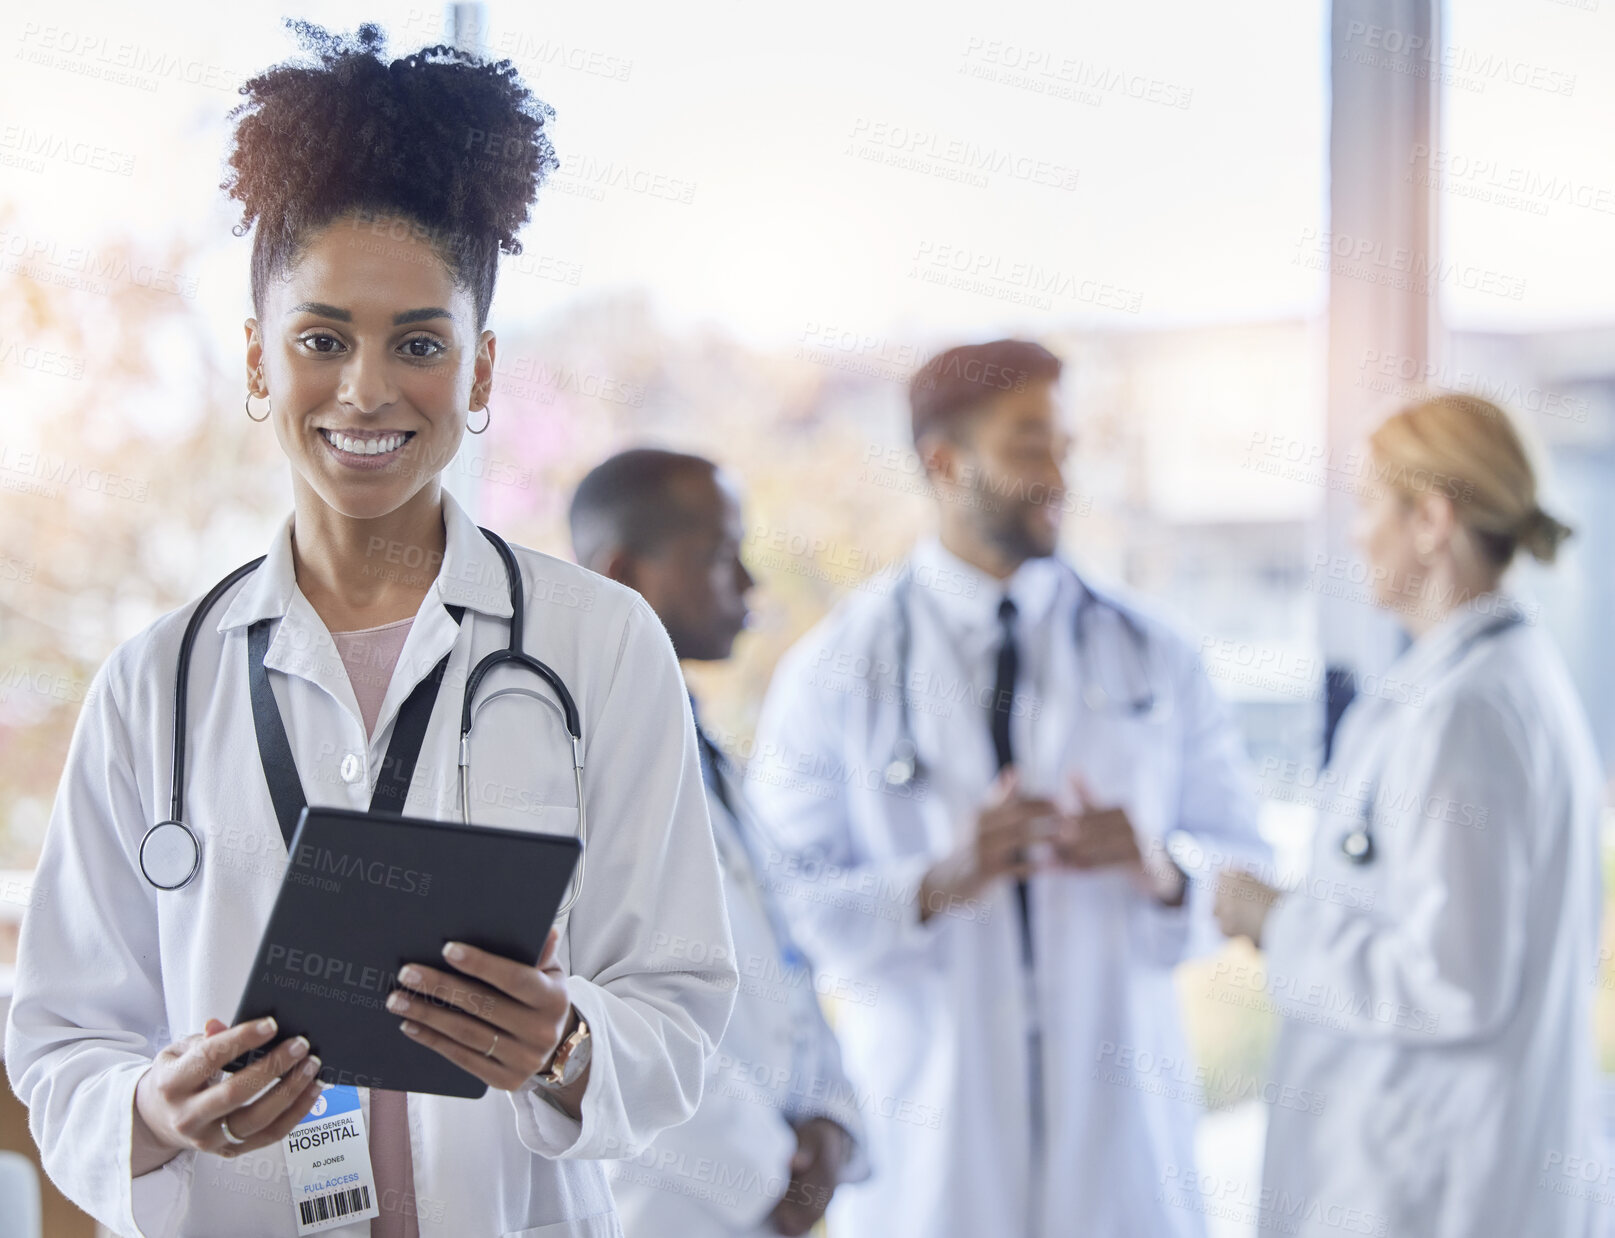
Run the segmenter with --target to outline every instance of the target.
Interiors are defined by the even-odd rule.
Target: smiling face
[[[356,519],[373,519],[391,514],[430,485],[458,450],[470,410],[485,408],[491,383],[495,344],[493,332],[476,330],[474,301],[416,227],[377,227],[344,217],[311,236],[292,269],[270,285],[261,320],[246,321],[248,389],[270,399],[275,433],[292,466],[300,499],[312,494],[337,513]]]

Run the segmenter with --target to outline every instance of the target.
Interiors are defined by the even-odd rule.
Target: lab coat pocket
[[[503,1234],[502,1238],[583,1238],[620,1238],[621,1231],[615,1211],[608,1211],[588,1216]]]

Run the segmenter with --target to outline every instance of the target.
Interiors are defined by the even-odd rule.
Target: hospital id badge
[[[287,1135],[284,1148],[298,1235],[309,1235],[380,1215],[361,1105],[357,1087],[340,1085],[325,1088],[305,1118]]]

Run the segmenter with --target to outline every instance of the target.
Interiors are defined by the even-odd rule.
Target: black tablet
[[[537,962],[581,850],[577,838],[345,810],[305,807],[292,840],[287,868],[234,1021],[273,1016],[279,1025],[276,1042],[303,1034],[322,1061],[320,1078],[329,1083],[470,1098],[482,1097],[488,1085],[400,1032],[401,1019],[384,1006],[400,967],[413,961],[453,972],[440,951],[451,939],[530,963]],[[263,1053],[262,1049],[230,1064],[236,1070]]]

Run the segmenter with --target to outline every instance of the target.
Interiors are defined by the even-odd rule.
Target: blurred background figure
[[[707,793],[741,979],[736,1008],[709,1068],[703,1099],[694,1119],[665,1133],[638,1157],[615,1164],[613,1185],[627,1238],[806,1233],[822,1215],[840,1181],[868,1176],[861,1123],[833,1034],[820,1011],[811,966],[795,944],[766,884],[767,829],[755,817],[727,757],[704,728],[692,693]],[[636,448],[613,456],[585,475],[570,504],[570,526],[577,562],[637,590],[663,620],[681,661],[726,661],[747,618],[746,595],[754,583],[741,558],[743,527],[738,486],[706,458],[658,450]],[[703,943],[667,943],[670,958],[699,951]]]
[[[1345,714],[1326,779],[1331,792],[1303,887],[1282,893],[1249,874],[1225,874],[1216,905],[1223,928],[1261,945],[1282,1025],[1272,1068],[1276,1083],[1322,1096],[1317,1111],[1277,1107],[1270,1118],[1263,1184],[1264,1224],[1280,1224],[1281,1200],[1314,1199],[1324,1206],[1284,1232],[1339,1233],[1339,1208],[1355,1208],[1381,1233],[1431,1236],[1589,1234],[1594,1221],[1588,1197],[1553,1189],[1565,1166],[1597,1164],[1598,1073],[1591,1016],[1602,894],[1598,853],[1601,776],[1590,730],[1565,665],[1530,608],[1502,587],[1503,574],[1520,549],[1548,564],[1570,530],[1538,505],[1536,476],[1520,434],[1500,407],[1480,398],[1449,394],[1390,416],[1370,437],[1371,476],[1353,533],[1381,603],[1413,641],[1384,677],[1394,690],[1357,698]]]
[[[881,1107],[870,1121],[874,1178],[838,1199],[832,1226],[851,1235],[1087,1234],[1093,1238],[1202,1233],[1200,1214],[1161,1201],[1161,1175],[1193,1166],[1193,1109],[1162,1092],[1155,1065],[1187,1057],[1171,971],[1190,949],[1190,883],[1162,846],[1179,830],[1224,853],[1263,855],[1242,744],[1189,645],[1139,606],[1099,592],[1056,552],[1070,497],[1061,468],[1071,443],[1057,395],[1062,362],[1039,344],[1009,339],[948,349],[923,366],[910,384],[913,441],[934,492],[937,526],[883,582],[843,602],[782,659],[760,718],[749,786],[793,853],[789,885],[807,946],[824,967],[879,987],[877,1004],[848,1007],[843,1025],[851,1073]]]

